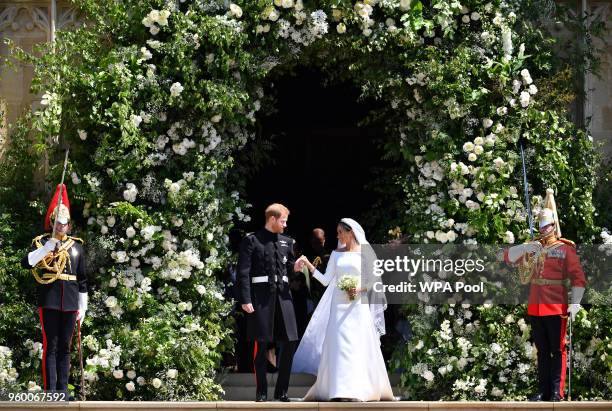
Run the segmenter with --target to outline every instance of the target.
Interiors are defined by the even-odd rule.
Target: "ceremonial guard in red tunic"
[[[535,241],[512,247],[504,251],[504,260],[511,264],[517,264],[530,284],[528,307],[528,314],[532,329],[532,336],[537,349],[537,356],[539,391],[529,399],[532,401],[561,401],[564,397],[564,391],[567,359],[566,346],[566,330],[568,314],[573,320],[579,310],[586,283],[585,276],[576,252],[576,246],[572,241],[562,238],[552,189],[548,189],[543,209],[539,214],[539,238]],[[568,293],[571,289],[570,301],[568,305]]]
[[[62,392],[67,392],[70,363],[71,342],[76,322],[81,323],[84,318],[88,301],[85,257],[82,240],[68,235],[71,227],[70,218],[70,206],[65,185],[59,184],[45,217],[45,233],[33,239],[31,251],[22,259],[22,267],[31,269],[35,279],[38,283],[37,290],[38,313],[42,330],[43,346],[42,375],[44,390]]]

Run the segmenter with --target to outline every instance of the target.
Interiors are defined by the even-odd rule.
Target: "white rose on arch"
[[[172,84],[170,88],[170,92],[172,97],[177,97],[181,94],[184,89],[180,82],[176,82]]]
[[[243,14],[241,7],[233,3],[230,3],[229,10],[230,8],[230,14],[236,18],[241,18]]]
[[[123,195],[124,199],[129,202],[133,203],[136,199],[138,192],[137,188],[136,188],[135,184],[131,183],[127,183],[126,186],[126,190],[124,190]]]

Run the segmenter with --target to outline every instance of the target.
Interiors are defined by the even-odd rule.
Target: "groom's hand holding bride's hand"
[[[306,256],[302,255],[296,261],[294,265],[294,271],[298,272],[302,270],[305,265],[308,268],[309,272],[313,273],[315,269],[315,268],[309,261]]]

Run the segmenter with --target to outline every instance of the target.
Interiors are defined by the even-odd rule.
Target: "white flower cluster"
[[[444,179],[445,173],[441,165],[436,161],[427,162],[423,163],[422,160],[423,160],[421,156],[415,156],[415,161],[420,173],[419,178],[419,185],[422,187],[436,187],[438,183]]]
[[[433,372],[429,370],[426,364],[421,363],[417,363],[411,367],[411,373],[418,375],[425,379],[429,383],[433,381],[434,380],[434,376]]]
[[[91,357],[86,359],[87,369],[84,374],[85,379],[90,382],[96,382],[99,378],[96,371],[113,370],[113,375],[115,376],[115,370],[120,364],[121,352],[122,354],[121,346],[113,344],[112,339],[106,339],[106,348],[101,349]]]
[[[168,19],[171,14],[169,10],[157,10],[153,9],[142,21],[142,24],[149,29],[150,33],[153,35],[159,34],[160,28],[168,25]]]
[[[55,104],[59,103],[59,97],[57,93],[53,92],[47,92],[42,95],[42,96],[40,104],[44,106],[52,106]]]
[[[42,350],[43,346],[41,342],[35,342],[30,339],[26,339],[25,344],[24,342],[25,347],[29,350],[29,356],[35,358],[42,359],[42,354],[43,354]]]
[[[612,236],[608,230],[607,228],[603,228],[602,232],[601,232],[600,236],[603,242],[603,244],[598,245],[598,250],[606,253],[607,256],[612,256]]]
[[[106,306],[109,310],[112,316],[117,317],[115,318],[120,318],[124,312],[124,311],[120,304],[119,303],[118,299],[114,296],[108,296],[105,300],[105,304]]]
[[[179,143],[173,144],[172,149],[176,154],[183,156],[187,154],[188,150],[195,147],[196,145],[195,141],[187,138],[185,138]]]
[[[6,384],[17,382],[18,374],[12,363],[12,352],[9,347],[5,346],[0,346],[0,387]]]
[[[168,279],[180,282],[191,277],[193,269],[200,270],[204,269],[204,264],[200,259],[199,251],[195,249],[189,249],[178,253],[171,251],[168,252],[165,257],[163,266],[159,274],[162,279]]]
[[[316,10],[309,15],[304,12],[304,8],[302,0],[275,0],[273,5],[268,6],[262,13],[262,18],[271,22],[277,22],[278,27],[277,36],[287,39],[291,39],[294,43],[306,46],[311,44],[317,39],[322,37],[328,30],[327,15],[321,10]],[[291,15],[295,21],[293,25],[287,20],[281,17],[281,13],[286,13],[276,8],[291,10]],[[256,28],[256,34],[267,33],[270,31],[270,24],[259,24]]]
[[[202,137],[208,141],[208,145],[204,147],[203,151],[207,154],[211,153],[222,141],[221,137],[215,128],[212,122],[204,122],[201,129],[202,133]]]

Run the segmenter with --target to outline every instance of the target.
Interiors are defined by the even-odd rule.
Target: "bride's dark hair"
[[[352,231],[352,228],[347,224],[341,221],[338,224],[346,231]]]

